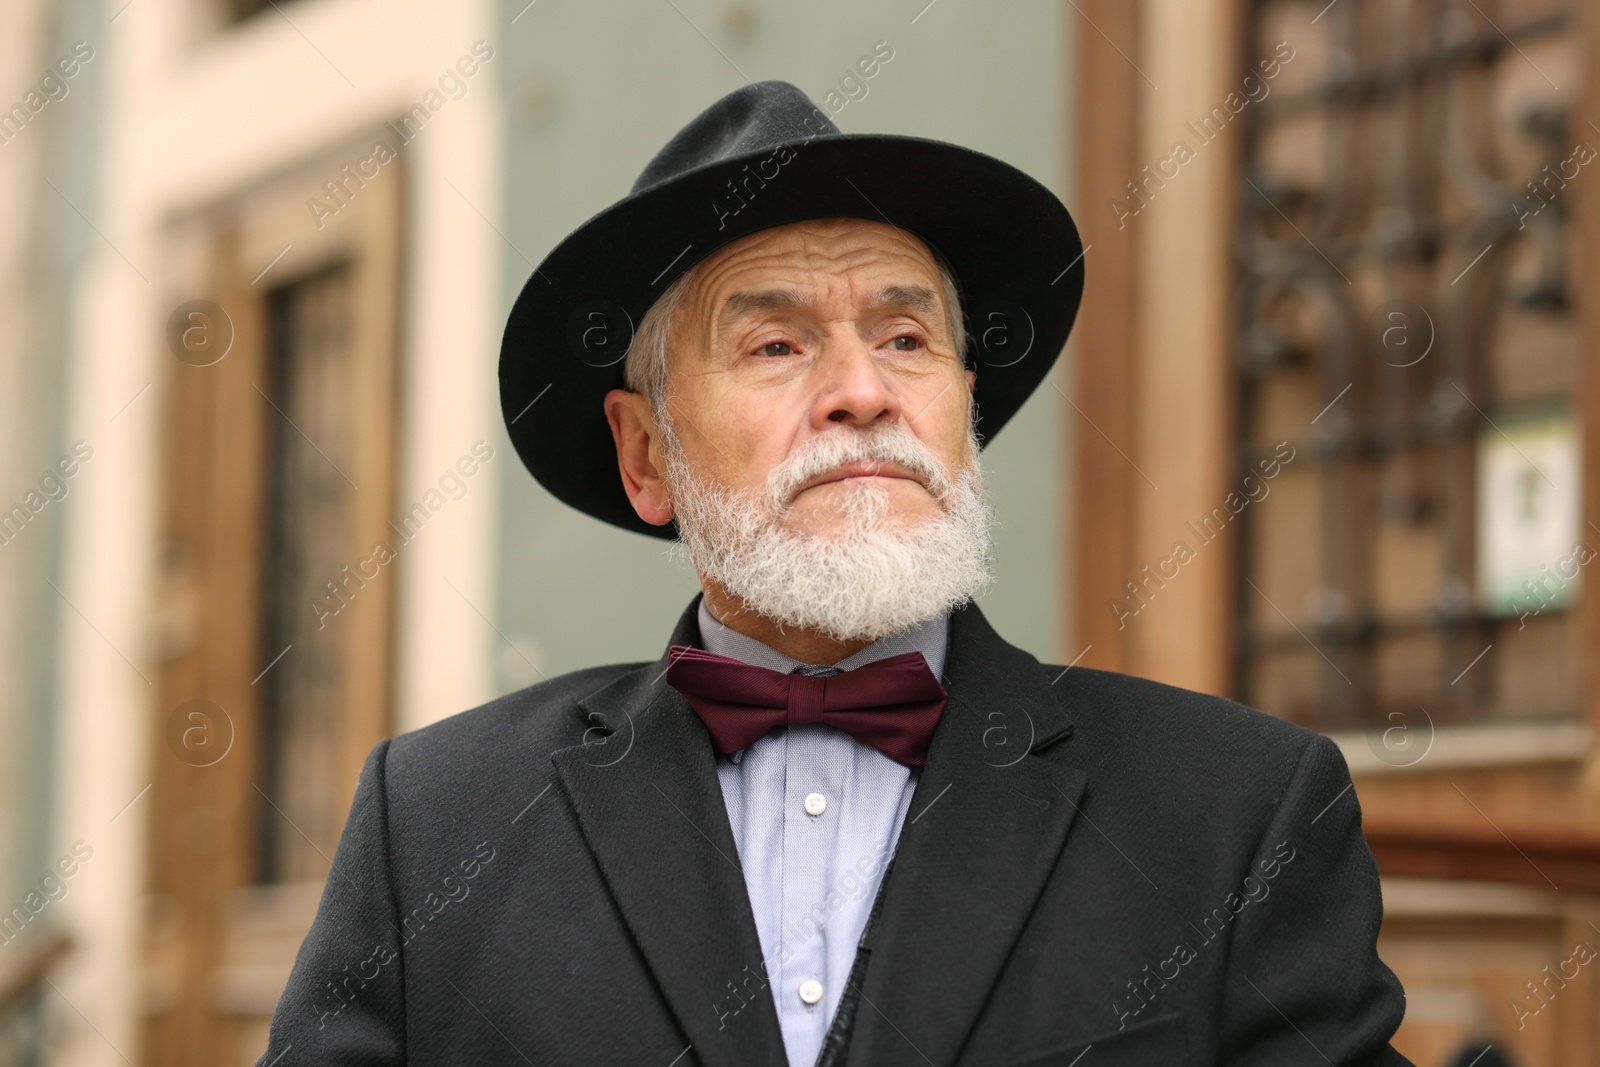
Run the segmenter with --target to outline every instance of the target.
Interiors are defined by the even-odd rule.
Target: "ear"
[[[966,369],[964,373],[969,389],[969,394],[975,390],[975,381],[976,375],[974,369]]]
[[[656,434],[649,402],[642,394],[614,388],[604,397],[604,408],[613,436],[623,486],[639,518],[652,525],[664,525],[672,520],[673,508],[663,485],[656,457]]]

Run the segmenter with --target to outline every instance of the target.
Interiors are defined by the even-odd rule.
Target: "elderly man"
[[[608,523],[679,540],[703,587],[655,661],[579,670],[377,746],[367,761],[319,911],[275,1016],[265,1064],[511,1063],[705,1065],[1405,1064],[1387,1043],[1404,1011],[1400,986],[1375,953],[1380,889],[1344,761],[1327,739],[1229,701],[1113,673],[1043,663],[998,637],[971,599],[988,581],[989,537],[979,452],[1045,375],[1064,342],[1082,292],[1082,246],[1061,202],[1015,168],[957,146],[906,137],[843,135],[792,85],[768,81],[719,100],[660,151],[625,199],[569,236],[528,280],[509,321],[501,363],[502,402],[512,439],[529,469],[559,498]]]

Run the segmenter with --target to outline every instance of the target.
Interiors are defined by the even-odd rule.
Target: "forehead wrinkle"
[[[765,239],[741,247],[739,243],[713,254],[713,260],[704,265],[696,286],[708,299],[734,274],[787,268],[788,272],[805,271],[837,277],[857,269],[901,260],[915,263],[926,270],[932,264],[925,247],[902,236],[887,242],[866,240],[856,233],[823,233],[780,227],[785,232],[759,236]]]
[[[882,266],[938,276],[924,244],[898,230],[887,241],[866,239],[858,232],[843,232],[826,225],[814,229],[802,223],[779,228],[785,232],[763,234],[759,240],[722,249],[703,262],[682,312],[693,319],[702,340],[714,346],[725,326],[751,311],[814,308],[837,295],[837,286],[853,291],[866,281],[849,277],[854,271]],[[864,306],[875,309],[898,306],[930,315],[938,314],[943,294],[920,284],[882,285]],[[773,274],[823,275],[823,297],[783,288],[737,290],[718,306],[718,291],[739,283],[740,274],[762,275],[781,286],[783,282]]]

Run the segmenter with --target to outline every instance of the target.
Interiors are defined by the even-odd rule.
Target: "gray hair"
[[[665,413],[669,337],[672,317],[684,306],[690,286],[698,268],[697,264],[671,283],[648,309],[637,326],[624,363],[625,388],[645,395],[659,424]],[[968,346],[959,291],[952,268],[938,250],[928,246],[938,269],[948,328],[954,340],[958,357],[965,366]]]

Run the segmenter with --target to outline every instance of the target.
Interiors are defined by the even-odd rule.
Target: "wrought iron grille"
[[[1450,722],[1571,717],[1575,713],[1578,652],[1569,614],[1596,531],[1576,528],[1577,477],[1572,388],[1583,349],[1572,297],[1570,209],[1575,197],[1600,192],[1600,129],[1572,111],[1583,74],[1570,4],[1468,0],[1255,0],[1249,9],[1247,53],[1253,60],[1286,39],[1294,52],[1266,98],[1246,109],[1238,219],[1238,458],[1242,478],[1284,441],[1293,451],[1262,502],[1241,514],[1236,670],[1243,700],[1320,729],[1388,726],[1395,722]],[[1558,530],[1580,558],[1529,559],[1530,546]]]

